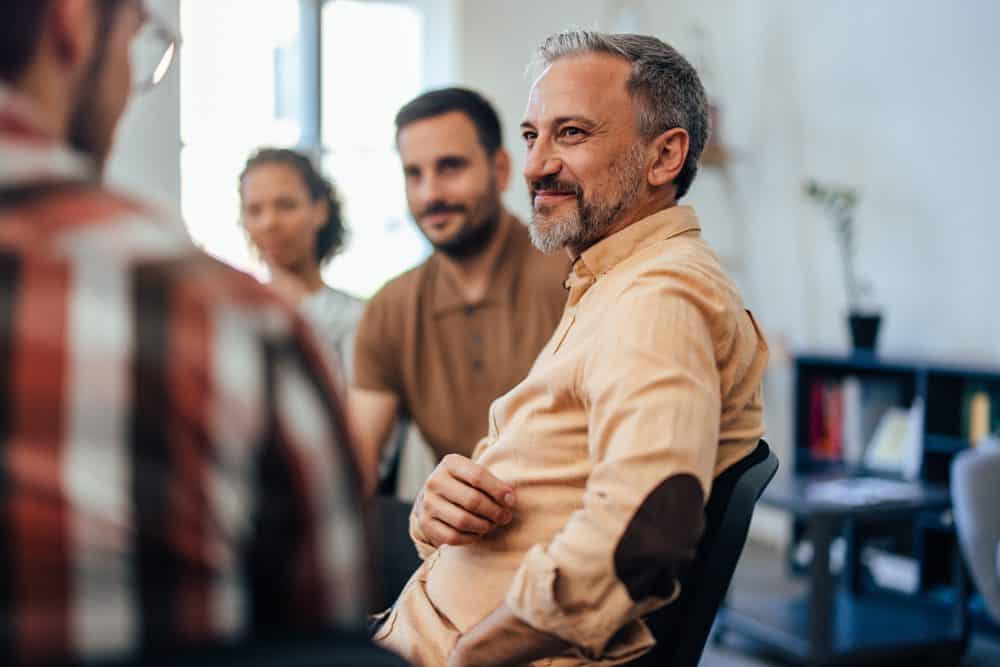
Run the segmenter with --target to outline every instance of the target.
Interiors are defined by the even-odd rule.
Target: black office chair
[[[375,537],[378,542],[379,561],[376,568],[378,579],[379,592],[375,611],[383,610],[392,605],[413,573],[417,570],[422,562],[409,535],[409,517],[413,504],[388,496],[376,496],[374,511],[374,525],[378,527],[378,533]]]
[[[645,619],[658,643],[651,651],[635,661],[628,663],[628,667],[697,667],[716,615],[723,601],[746,541],[755,504],[778,470],[778,459],[762,439],[753,452],[721,474],[714,482],[706,508],[705,531],[699,543],[695,559],[681,576],[681,594],[674,603],[655,612]]]

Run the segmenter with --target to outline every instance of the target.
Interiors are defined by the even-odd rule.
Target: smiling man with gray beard
[[[485,666],[534,664],[558,667],[619,664],[638,657],[655,643],[642,617],[677,599],[679,572],[693,557],[704,526],[704,506],[716,476],[751,453],[763,432],[761,384],[768,348],[758,327],[702,236],[694,210],[676,203],[688,191],[709,132],[706,98],[696,72],[675,50],[654,37],[578,32],[554,35],[540,48],[544,69],[532,87],[521,131],[528,151],[524,174],[533,201],[532,240],[543,251],[563,249],[573,261],[567,305],[557,329],[525,380],[491,405],[489,434],[470,457],[447,456],[424,485],[411,517],[411,534],[425,561],[375,632],[376,639],[420,666]]]

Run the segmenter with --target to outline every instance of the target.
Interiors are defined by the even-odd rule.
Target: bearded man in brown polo
[[[476,92],[460,87],[426,92],[403,106],[396,116],[397,140],[409,208],[418,227],[435,249],[429,260],[389,282],[369,302],[355,338],[355,359],[350,404],[362,451],[362,463],[371,488],[384,442],[399,413],[412,420],[438,460],[449,453],[468,455],[487,432],[487,410],[492,401],[522,380],[558,322],[567,294],[563,285],[569,265],[565,256],[546,256],[532,247],[527,228],[500,203],[511,172],[510,156],[503,146],[500,120],[490,103]]]

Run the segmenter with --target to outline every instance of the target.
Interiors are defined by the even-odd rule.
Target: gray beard
[[[534,209],[529,230],[532,242],[538,250],[546,254],[551,254],[570,245],[582,247],[591,245],[602,238],[613,225],[621,212],[631,206],[638,200],[641,187],[642,161],[642,146],[636,145],[610,167],[612,173],[617,174],[615,185],[615,195],[603,201],[587,202],[583,192],[578,192],[575,210],[557,219],[547,218],[547,208]]]

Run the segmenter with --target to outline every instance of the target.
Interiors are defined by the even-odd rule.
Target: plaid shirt
[[[186,644],[221,641],[323,627],[359,627],[368,602],[367,542],[338,385],[302,320],[257,282],[195,250],[179,223],[161,219],[144,206],[98,188],[87,162],[35,129],[27,102],[0,86],[0,664],[147,654]]]

